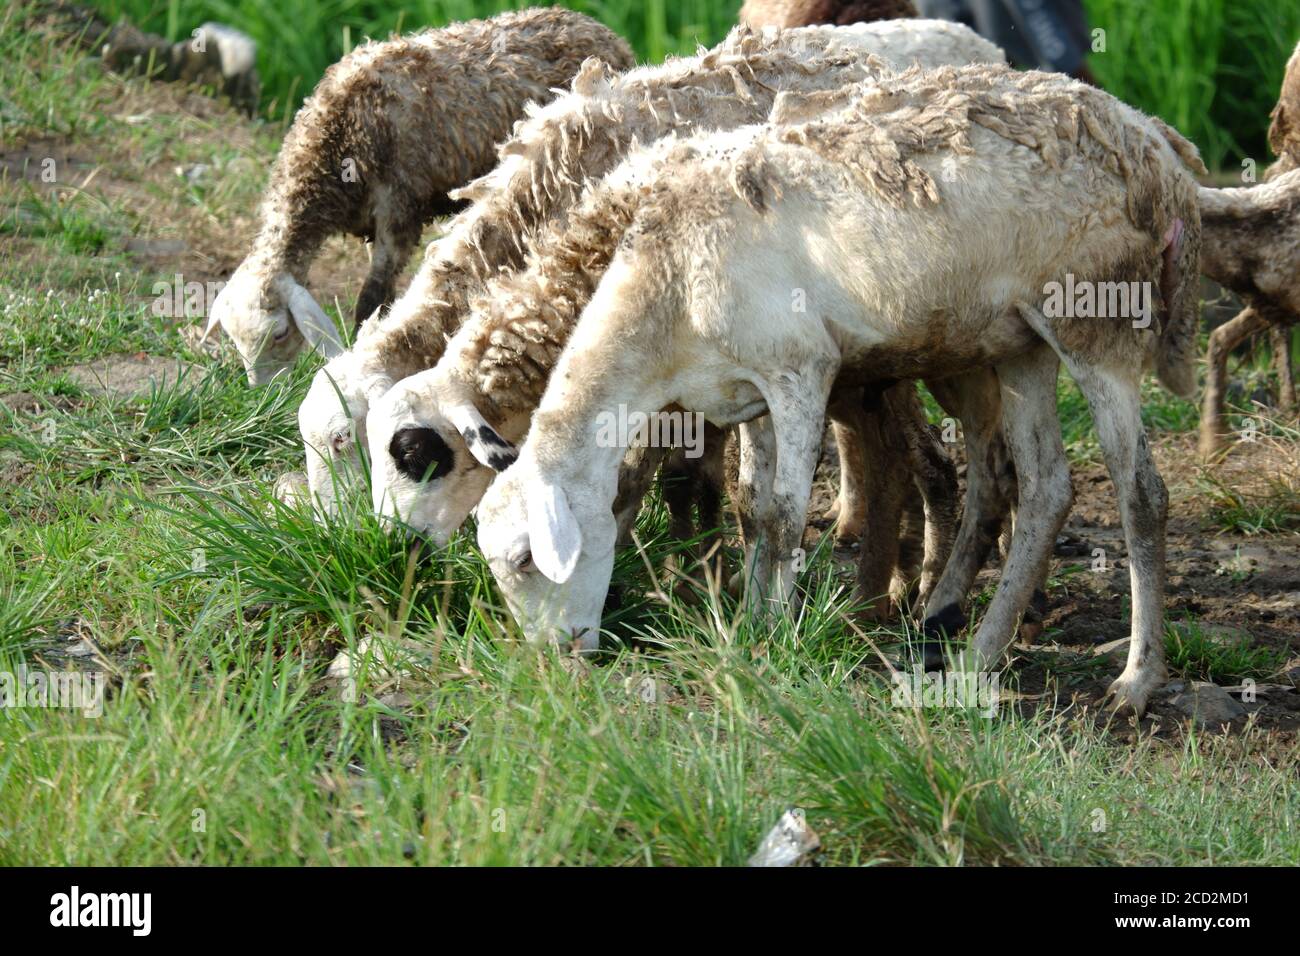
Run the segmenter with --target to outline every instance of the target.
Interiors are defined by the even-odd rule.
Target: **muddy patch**
[[[191,379],[198,373],[196,367],[177,358],[151,355],[142,352],[131,354],[110,356],[60,370],[61,374],[90,394],[113,399],[127,399],[143,396],[167,384],[174,384],[183,377]]]

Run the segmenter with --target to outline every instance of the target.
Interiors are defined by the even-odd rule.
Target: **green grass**
[[[1105,53],[1095,53],[1089,61],[1102,87],[1133,105],[1163,118],[1198,145],[1209,168],[1240,172],[1242,159],[1253,158],[1260,172],[1270,159],[1265,137],[1269,113],[1276,102],[1286,62],[1300,35],[1300,5],[1259,0],[1232,3],[1226,0],[1086,0],[1092,27],[1105,30]]]
[[[1189,680],[1209,681],[1223,685],[1240,683],[1245,680],[1265,680],[1275,676],[1286,661],[1288,654],[1276,648],[1257,646],[1234,634],[1227,637],[1210,633],[1194,620],[1185,620],[1167,626],[1165,643],[1168,665],[1172,671]]]
[[[100,718],[61,708],[19,707],[0,710],[0,864],[744,864],[783,810],[799,806],[821,838],[826,864],[1290,864],[1300,857],[1300,755],[1262,732],[1119,742],[1093,711],[1002,708],[991,720],[962,710],[895,708],[881,661],[910,636],[904,628],[862,629],[826,551],[814,553],[803,611],[771,624],[749,620],[729,601],[664,604],[637,553],[621,554],[614,579],[625,596],[604,655],[585,669],[521,642],[467,533],[433,560],[419,561],[377,526],[363,500],[329,525],[272,499],[275,477],[302,464],[294,413],[315,364],[309,359],[265,389],[246,389],[234,356],[194,353],[179,326],[150,309],[154,277],[120,251],[124,239],[154,226],[129,198],[50,194],[0,181],[1,240],[17,251],[0,262],[0,396],[29,393],[38,403],[0,403],[0,675],[26,668],[104,667],[109,685]],[[71,135],[86,155],[123,156],[121,175],[207,158],[199,143],[211,130],[160,109],[148,125],[117,119],[114,98],[140,98],[148,85],[119,81],[21,32],[0,29],[0,77],[6,129],[25,139]],[[78,386],[67,369],[100,357],[139,352],[185,359],[188,370],[136,395],[105,399]],[[168,178],[149,187],[193,206],[199,224],[251,206],[261,181],[256,175],[197,189]],[[1273,662],[1185,638],[1175,649],[1177,667],[1216,677],[1261,675]],[[652,566],[671,551],[660,501],[637,526]],[[1088,417],[1063,384],[1072,444],[1086,451]],[[1187,409],[1152,403],[1154,428],[1186,428]],[[263,169],[275,142],[253,135],[246,159]],[[356,658],[351,679],[328,672],[339,652]],[[93,641],[96,657],[64,657],[82,636]],[[223,162],[239,159],[237,147],[206,140]]]
[[[1252,441],[1265,446],[1282,460],[1285,466],[1263,483],[1253,482],[1246,487],[1211,471],[1203,471],[1197,478],[1198,486],[1207,503],[1209,523],[1226,531],[1250,536],[1289,533],[1300,529],[1300,463],[1294,450],[1300,442],[1300,428],[1258,407],[1251,409],[1232,409],[1229,418],[1239,436],[1252,435]]]

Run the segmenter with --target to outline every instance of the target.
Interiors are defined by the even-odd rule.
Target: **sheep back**
[[[632,65],[633,56],[625,41],[589,17],[558,7],[503,14],[490,20],[468,21],[410,36],[364,44],[330,68],[296,116],[273,169],[263,210],[264,244],[282,252],[290,269],[300,268],[327,235],[340,230],[371,238],[378,204],[395,222],[422,223],[459,207],[447,194],[495,165],[497,142],[506,139],[530,100],[545,101],[570,80],[589,56],[599,56],[620,69]]]

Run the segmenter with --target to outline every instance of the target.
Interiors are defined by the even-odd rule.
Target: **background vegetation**
[[[1163,117],[1200,146],[1211,168],[1237,168],[1244,156],[1262,163],[1268,157],[1264,133],[1287,59],[1300,32],[1300,3],[1251,0],[1085,0],[1092,26],[1105,31],[1104,50],[1091,57],[1092,69],[1104,87],[1129,103]],[[280,0],[95,0],[95,5],[113,16],[123,15],[145,28],[177,40],[208,19],[220,20],[244,30],[258,41],[266,116],[287,119],[327,67],[362,40],[526,6],[548,5],[546,0]],[[657,61],[668,55],[692,53],[698,44],[715,44],[735,22],[741,0],[567,0],[565,5],[599,18],[628,39],[642,60]]]

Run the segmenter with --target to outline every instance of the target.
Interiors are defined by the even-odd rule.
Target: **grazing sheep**
[[[864,0],[860,2],[846,2],[842,0],[745,0],[739,15],[740,22],[753,28],[772,27],[790,28],[823,24],[842,25],[902,18],[917,17],[917,11],[909,0]]]
[[[1021,485],[1015,531],[1000,585],[973,641],[973,671],[996,666],[1041,575],[1073,496],[1056,413],[1056,375],[1063,360],[1090,403],[1120,505],[1131,571],[1134,640],[1127,665],[1110,689],[1117,706],[1139,712],[1162,679],[1165,491],[1147,446],[1140,418],[1140,378],[1152,363],[1165,385],[1183,395],[1194,388],[1195,287],[1200,229],[1192,167],[1203,170],[1194,148],[1165,125],[1095,89],[1059,75],[977,66],[918,71],[864,85],[848,108],[801,125],[754,127],[662,143],[635,154],[601,186],[609,207],[628,223],[605,240],[617,250],[550,379],[516,463],[494,480],[478,507],[478,541],[511,610],[531,640],[564,639],[594,649],[613,562],[615,531],[610,511],[621,454],[593,440],[601,412],[616,407],[649,412],[674,403],[702,413],[716,425],[740,424],[750,456],[750,505],[762,535],[749,554],[748,574],[781,602],[791,595],[827,399],[837,382],[959,375],[992,365],[1001,383],[1006,434]],[[1133,314],[1082,317],[1054,300],[1066,283],[1133,282],[1161,296]],[[807,289],[809,311],[793,314],[787,305],[792,288]]]
[[[221,325],[236,343],[253,386],[290,366],[303,347],[336,356],[343,348],[334,326],[305,287],[309,267],[325,239],[342,230],[373,242],[370,271],[358,297],[354,318],[360,323],[394,296],[394,284],[427,222],[457,208],[449,192],[488,171],[496,162],[496,144],[505,139],[529,100],[544,101],[571,79],[589,56],[603,57],[619,70],[632,64],[632,52],[620,37],[590,18],[558,7],[510,13],[360,47],[329,69],[296,117],[273,168],[261,212],[262,225],[254,247],[212,305],[205,336]]]
[[[1207,352],[1207,371],[1201,418],[1199,449],[1202,457],[1210,458],[1222,450],[1229,435],[1224,411],[1228,356],[1242,341],[1268,329],[1279,379],[1279,406],[1293,412],[1298,405],[1290,351],[1291,327],[1295,322],[1296,258],[1293,245],[1273,235],[1268,218],[1285,214],[1287,190],[1248,200],[1244,188],[1219,191],[1206,189],[1201,195],[1213,212],[1205,217],[1204,246],[1207,275],[1241,295],[1246,303],[1241,313],[1211,332]],[[1267,140],[1278,160],[1265,173],[1265,185],[1300,167],[1300,42],[1288,62],[1279,97],[1272,114]]]
[[[1289,344],[1289,330],[1300,321],[1300,167],[1249,188],[1199,189],[1203,230],[1202,269],[1206,275],[1242,296],[1247,308],[1209,335],[1206,384],[1201,417],[1200,451],[1209,458],[1223,447],[1227,432],[1224,414],[1226,363],[1231,350],[1247,337],[1270,328],[1280,330],[1284,345]],[[1283,395],[1283,404],[1294,403],[1294,397]]]
[[[372,491],[376,513],[391,517],[443,546],[466,519],[494,475],[515,462],[514,442],[526,432],[529,419],[570,327],[599,280],[599,264],[611,230],[621,226],[618,212],[606,203],[580,204],[535,240],[524,270],[500,274],[474,302],[471,315],[451,340],[437,366],[401,380],[370,406],[366,424],[372,468]]]
[[[652,142],[669,131],[701,125],[730,128],[766,117],[778,89],[811,91],[836,89],[873,75],[879,66],[868,57],[875,53],[898,65],[1003,61],[1001,51],[966,28],[939,20],[839,28],[812,28],[760,34],[738,27],[717,47],[698,57],[677,59],[617,76],[600,64],[590,64],[575,78],[572,92],[533,110],[502,150],[502,163],[490,174],[457,194],[474,201],[470,209],[457,218],[446,238],[433,246],[412,286],[385,317],[364,327],[355,348],[324,366],[299,411],[311,492],[325,510],[332,508],[338,484],[359,473],[359,447],[367,442],[365,419],[370,403],[399,379],[433,365],[444,341],[468,310],[468,299],[498,269],[518,269],[523,263],[528,237],[577,201],[587,181],[612,169],[636,139]],[[497,375],[518,374],[516,354],[505,348],[487,358],[500,364]],[[442,436],[461,461],[470,460],[456,431]],[[418,492],[413,486],[387,495],[390,501],[410,501]],[[546,369],[525,367],[537,386],[544,383]]]
[[[378,512],[442,543],[462,522],[491,480],[491,467],[503,468],[513,460],[514,444],[522,439],[555,358],[600,276],[604,260],[589,250],[606,248],[598,239],[609,223],[571,214],[570,220],[551,230],[521,273],[496,279],[437,367],[399,382],[370,410],[365,428],[371,453],[372,496]],[[678,130],[700,121],[719,128],[757,117],[747,98],[736,97],[734,76],[701,76],[697,67],[686,74],[675,64],[666,100],[658,106]],[[633,132],[653,139],[669,130],[640,85],[662,93],[666,87],[643,83],[638,71],[587,91],[576,107],[590,116],[624,114],[617,134],[625,144]],[[574,108],[564,97],[539,112],[538,118],[552,120],[549,128],[521,130],[516,140],[530,145],[533,156],[564,153],[553,131],[582,128],[573,119]],[[738,73],[760,86],[770,86],[814,76],[819,88],[827,88],[827,70],[812,70],[815,60],[803,58],[803,69],[773,68],[772,47],[757,47],[764,55]],[[643,469],[620,482],[621,507],[616,507],[621,538],[634,518],[649,472]],[[943,513],[953,525],[951,500],[955,497],[955,474],[944,489],[932,484],[923,486],[932,515]],[[668,496],[677,532],[685,532],[677,517],[689,508],[689,496],[680,492]],[[699,469],[717,471],[720,442],[710,441]],[[521,179],[508,160],[489,179]],[[940,546],[951,536],[938,530],[927,539],[932,548]],[[717,511],[706,504],[700,511],[705,531],[715,526],[707,516]],[[923,429],[924,413],[918,405],[905,407]],[[951,26],[941,25],[935,34],[948,41],[954,36]],[[928,554],[931,573],[947,555]],[[443,465],[428,477],[428,463],[437,457]],[[526,154],[510,145],[502,151],[510,158]],[[991,57],[997,54],[980,42],[972,48]],[[717,497],[706,488],[700,495],[706,502]],[[584,86],[588,77],[580,76],[574,88]],[[619,154],[605,152],[602,157],[608,162]],[[885,583],[896,562],[888,561]],[[946,492],[947,509],[937,498]]]

